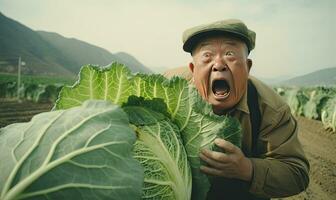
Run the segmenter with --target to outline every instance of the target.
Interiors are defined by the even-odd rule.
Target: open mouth
[[[221,98],[225,98],[229,96],[230,92],[230,87],[229,83],[225,80],[214,80],[212,83],[212,88],[213,94],[217,97],[223,99]]]

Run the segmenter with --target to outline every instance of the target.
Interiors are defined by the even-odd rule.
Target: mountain
[[[114,61],[125,64],[127,66],[132,70],[130,71],[136,72],[151,73],[151,70],[149,69],[132,56],[128,54],[123,52],[112,54],[108,51],[104,49],[82,41],[72,38],[66,38],[56,33],[41,31],[36,31],[43,39],[47,41],[58,49],[62,49],[63,53],[73,60],[77,64],[68,70],[74,71],[78,71],[78,67],[75,66],[81,66],[87,64],[91,64],[104,66],[109,64]]]
[[[306,87],[313,86],[335,86],[336,84],[336,67],[332,67],[334,68],[329,68],[323,69],[304,75],[296,77],[277,83],[276,85],[287,86],[301,86],[299,87],[306,86]]]
[[[276,84],[285,80],[287,80],[293,77],[291,76],[281,76],[270,78],[266,78],[257,76],[255,77],[267,84],[271,86],[273,85],[277,85]]]
[[[165,77],[170,78],[174,77],[175,76],[179,76],[184,78],[188,80],[191,80],[192,78],[192,74],[188,67],[186,66],[179,66],[181,67],[173,68],[169,69],[165,71],[162,73]]]
[[[131,70],[132,71],[136,71],[137,66],[138,67],[142,70],[139,72],[149,73],[153,72],[152,71],[141,63],[134,57],[131,55],[124,52],[119,52],[115,54],[113,54],[116,59],[116,61],[124,64],[128,66]]]
[[[77,74],[81,66],[87,64],[94,64],[104,66],[109,64],[114,61],[126,64],[133,72],[151,73],[151,71],[132,56],[126,53],[118,53],[115,55],[104,49],[82,41],[72,38],[66,38],[56,33],[41,31],[34,31],[18,22],[7,17],[0,13],[0,45],[1,49],[0,54],[0,72],[15,73],[17,70],[18,57],[20,56],[26,64],[22,69],[23,74],[44,75],[73,76]]]
[[[31,74],[59,74],[67,76],[73,75],[70,71],[63,66],[70,66],[75,64],[70,60],[68,60],[64,54],[58,49],[53,46],[49,43],[45,41],[42,37],[34,31],[27,27],[13,20],[6,17],[0,13],[0,45],[1,49],[0,54],[0,59],[2,63],[7,62],[7,65],[1,65],[0,68],[1,71],[9,72],[16,71],[16,67],[18,62],[18,57],[21,56],[22,60],[26,63],[27,67],[22,68],[23,72]]]

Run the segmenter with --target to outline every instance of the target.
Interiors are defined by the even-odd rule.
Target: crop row
[[[275,89],[278,93],[289,105],[291,109],[293,114],[297,116],[303,116],[310,119],[321,120],[326,130],[331,130],[332,132],[336,132],[336,88],[330,87],[301,88],[279,88],[281,87]]]
[[[28,100],[40,103],[41,102],[55,102],[58,96],[58,94],[63,85],[61,84],[43,84],[27,83],[21,84],[21,85],[18,91],[17,82],[2,82],[4,83],[0,83],[0,98],[11,99],[15,98],[19,98],[23,100]]]

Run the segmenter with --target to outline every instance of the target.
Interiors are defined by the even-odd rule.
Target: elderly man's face
[[[192,54],[193,58],[193,62],[188,65],[193,74],[194,83],[199,92],[205,100],[212,104],[214,112],[221,115],[238,103],[246,90],[249,71],[252,65],[252,61],[247,58],[248,54],[246,45],[242,41],[229,37],[219,36],[202,40],[195,48]]]

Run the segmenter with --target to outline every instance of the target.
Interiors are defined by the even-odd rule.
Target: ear
[[[189,68],[192,73],[194,72],[194,65],[191,61],[189,64]]]
[[[249,73],[252,67],[253,62],[252,61],[251,59],[247,59],[246,61],[247,63],[248,71]]]

